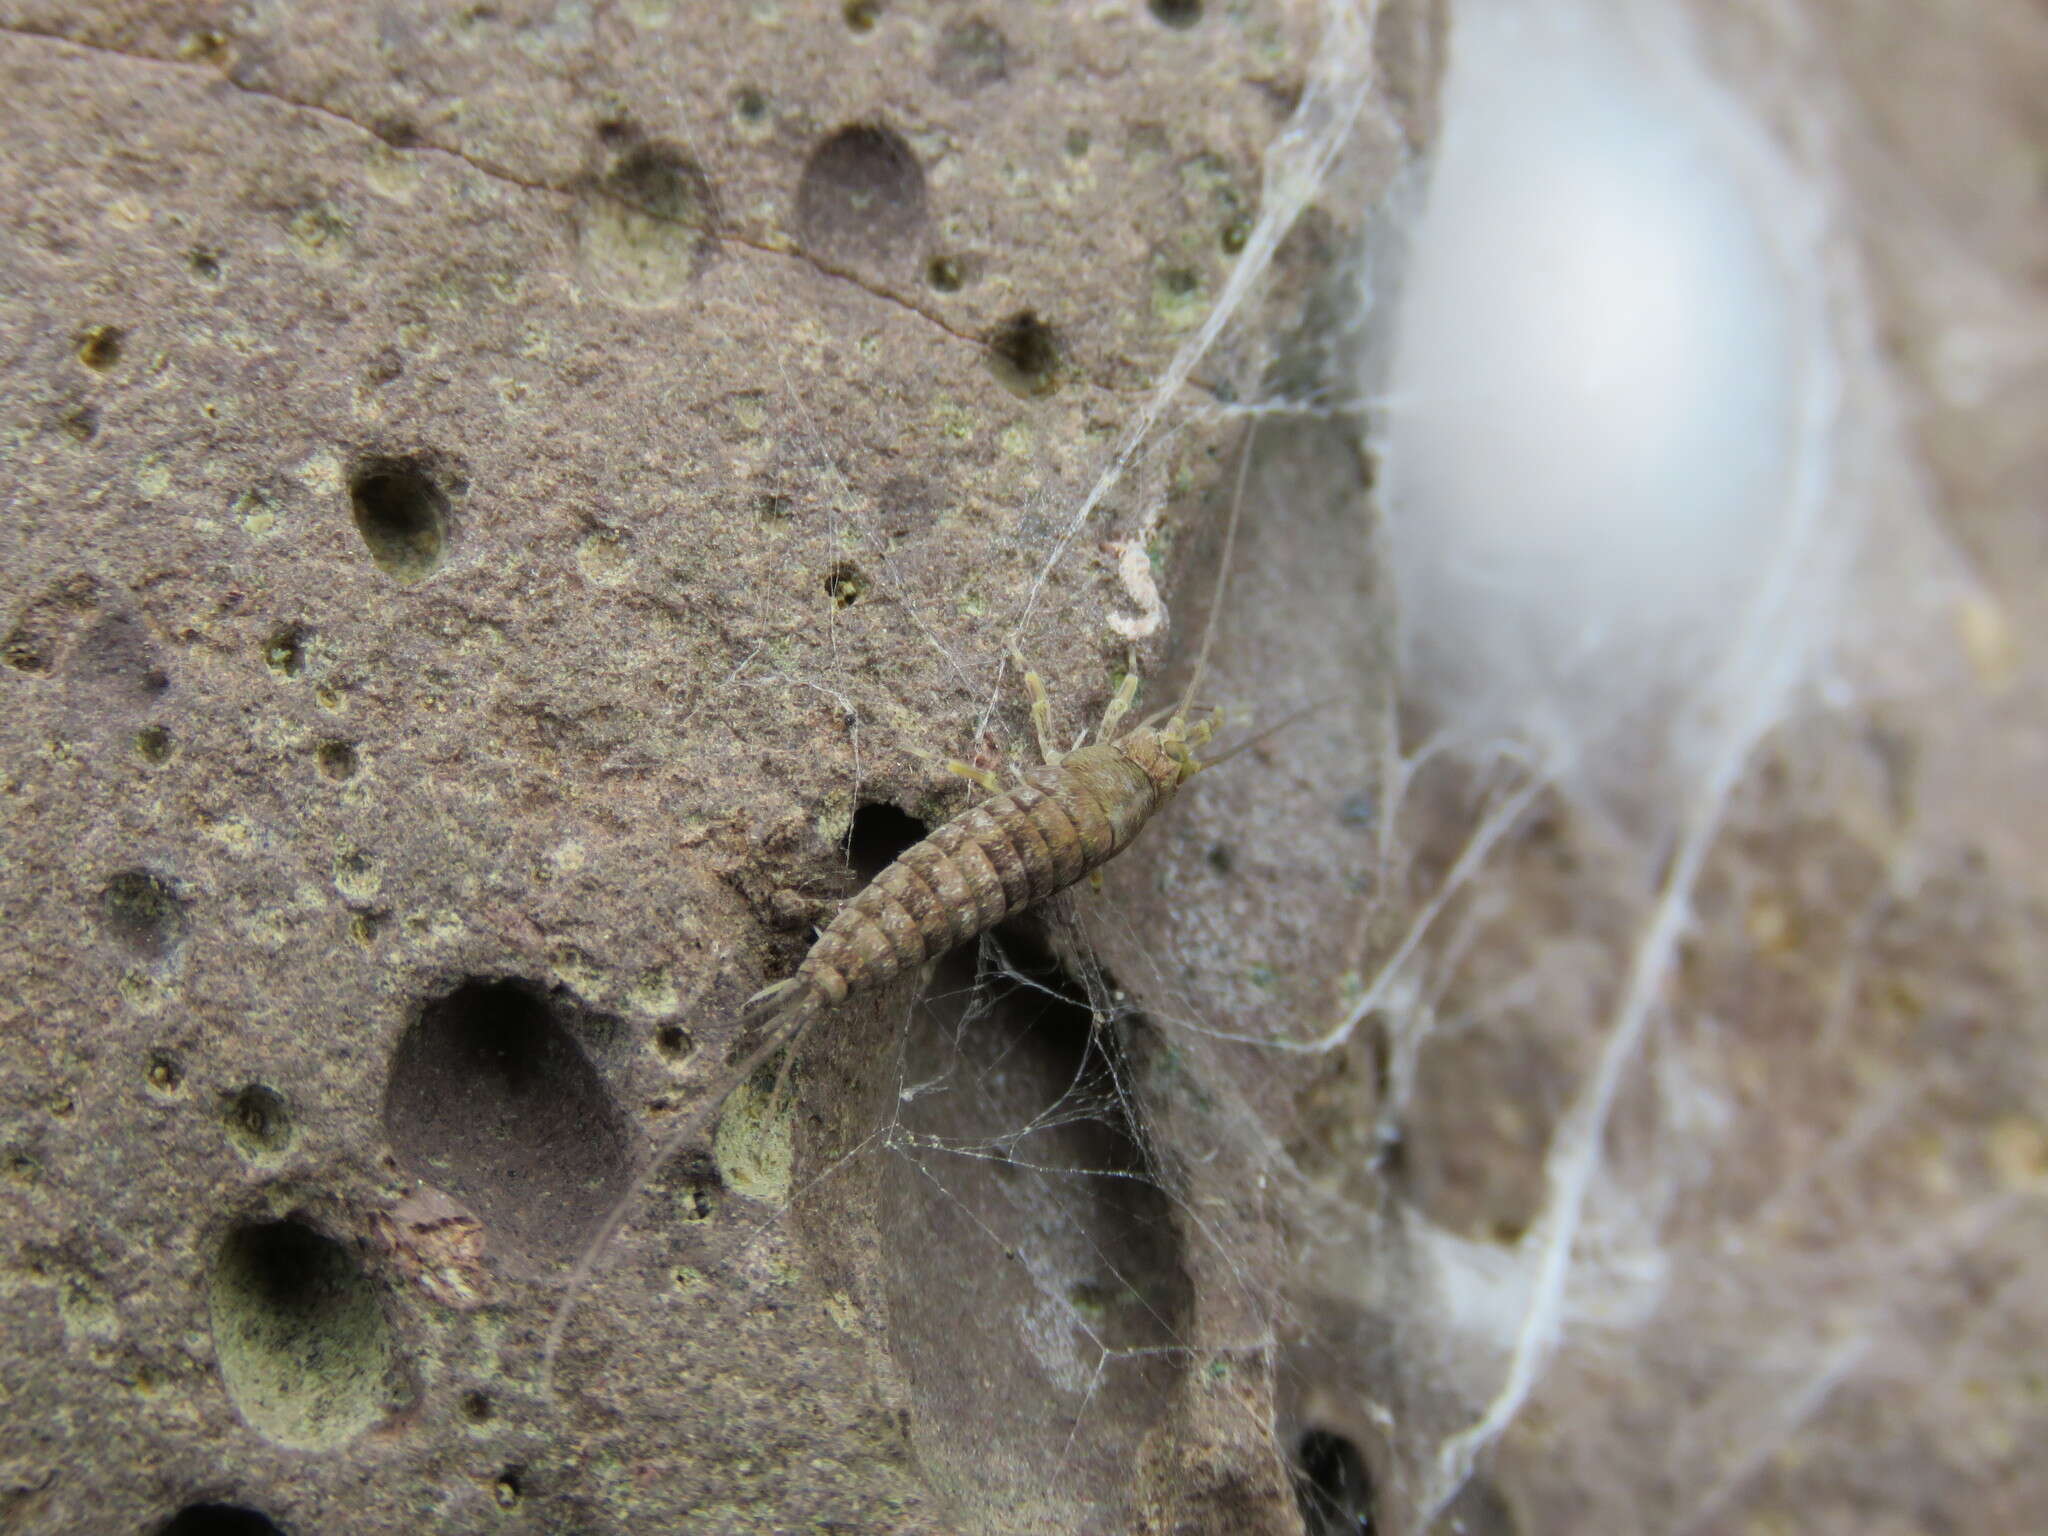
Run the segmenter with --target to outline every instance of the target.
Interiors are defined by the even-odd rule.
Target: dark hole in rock
[[[1009,390],[1024,397],[1048,395],[1057,388],[1062,351],[1055,333],[1034,311],[1025,310],[1005,321],[989,339],[987,357],[992,374]]]
[[[712,215],[713,201],[709,182],[694,160],[677,148],[662,141],[648,141],[628,149],[607,177],[604,185],[611,194],[647,216],[662,221],[708,229],[714,222]]]
[[[857,807],[848,833],[846,849],[848,862],[863,885],[879,874],[904,851],[928,835],[927,823],[887,803],[867,803]]]
[[[879,0],[844,0],[842,15],[845,25],[856,34],[864,35],[872,32],[878,23],[883,7]]]
[[[355,748],[347,741],[330,740],[320,743],[316,750],[316,759],[320,772],[330,780],[343,781],[350,779],[356,773],[357,759]]]
[[[88,369],[103,372],[111,369],[120,361],[124,331],[116,327],[101,324],[86,331],[78,338],[77,353],[79,361]]]
[[[403,583],[419,582],[439,567],[445,557],[449,528],[449,499],[424,461],[415,457],[376,457],[360,460],[350,476],[350,497],[355,524],[377,566]]]
[[[1093,1529],[1101,1508],[1088,1502],[1125,1487],[1187,1369],[1184,1326],[1192,1294],[1170,1197],[1150,1172],[1120,1084],[1121,1049],[1093,1015],[1085,988],[1045,952],[1029,927],[998,927],[979,958],[971,944],[945,957],[912,1014],[892,1078],[919,1091],[892,1095],[896,1155],[885,1166],[878,1191],[889,1344],[911,1380],[912,1444],[922,1461],[976,1488],[981,1497],[1031,1499],[1050,1529]],[[1044,1435],[1042,1426],[1071,1423],[1085,1400],[1086,1435]]]
[[[282,1094],[264,1084],[252,1083],[230,1098],[223,1111],[224,1128],[230,1141],[242,1155],[257,1160],[278,1156],[289,1148],[293,1135],[293,1123],[288,1104]]]
[[[664,1170],[656,1192],[674,1222],[692,1224],[708,1220],[716,1213],[727,1191],[715,1158],[701,1148],[685,1151]]]
[[[245,1506],[210,1502],[188,1505],[158,1527],[157,1536],[280,1536],[279,1527],[266,1516]]]
[[[926,272],[927,282],[936,292],[949,293],[957,292],[964,284],[965,272],[961,263],[955,258],[937,255],[928,262]]]
[[[805,241],[827,256],[848,261],[888,257],[912,242],[927,220],[925,175],[910,145],[896,132],[881,125],[863,124],[841,128],[818,144],[809,155],[799,185],[796,203],[797,224]]]
[[[385,1374],[392,1361],[391,1336],[377,1290],[349,1248],[297,1217],[246,1223],[233,1230],[222,1244],[208,1282],[208,1303],[217,1360],[231,1399],[250,1426],[278,1444],[303,1449],[328,1449],[352,1439],[380,1416],[385,1405]]]
[[[509,1467],[502,1471],[494,1483],[493,1492],[494,1500],[501,1509],[509,1510],[519,1506],[524,1496],[524,1469],[517,1467]]]
[[[165,880],[148,870],[136,869],[117,873],[102,890],[100,902],[102,920],[108,934],[123,948],[138,958],[160,959],[170,954],[184,936],[186,904]]]
[[[461,1401],[461,1412],[464,1419],[473,1424],[487,1424],[494,1416],[494,1406],[489,1396],[481,1391],[472,1391],[465,1394]]]
[[[573,1261],[589,1232],[627,1187],[628,1133],[624,1115],[569,1027],[572,1006],[521,980],[474,978],[425,1006],[393,1052],[383,1111],[384,1130],[406,1170],[464,1202],[486,1223],[491,1247],[531,1269]]]
[[[1178,30],[1190,29],[1199,22],[1203,9],[1201,0],[1148,0],[1148,7],[1154,18],[1167,27]]]
[[[852,563],[843,561],[834,564],[828,571],[824,586],[835,607],[842,609],[853,606],[865,597],[868,589],[865,579]]]
[[[296,625],[279,628],[265,642],[263,654],[265,665],[281,678],[295,678],[303,671],[305,631]]]
[[[1365,1460],[1352,1441],[1323,1429],[1306,1430],[1297,1444],[1294,1462],[1294,1480],[1297,1500],[1307,1536],[1367,1536],[1373,1529],[1373,1492]]]

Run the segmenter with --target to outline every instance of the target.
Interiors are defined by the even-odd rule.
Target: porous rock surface
[[[1155,376],[1219,289],[1257,203],[1261,153],[1298,97],[1317,19],[1311,6],[1062,8],[920,6],[15,4],[0,6],[0,260],[3,855],[0,1524],[17,1531],[815,1530],[1287,1529],[1295,1503],[1258,1412],[1219,1444],[1164,1407],[1211,1377],[1195,1351],[1159,1353],[1133,1415],[1085,1413],[1087,1380],[1011,1403],[970,1355],[980,1342],[904,1310],[962,1262],[918,1211],[878,1222],[883,1157],[841,1158],[874,1133],[886,1023],[850,1009],[783,1102],[747,1091],[663,1170],[584,1297],[545,1386],[540,1344],[565,1271],[666,1126],[722,1097],[740,1002],[792,964],[822,903],[848,889],[843,839],[861,804],[939,817],[966,795],[942,762],[1029,752],[1021,701],[997,679],[1014,635],[1076,721],[1099,712],[1130,652],[1104,623],[1132,602],[1105,541],[1138,533],[1136,499],[1105,507],[1025,604],[1058,534]],[[1162,486],[1207,488],[1218,444],[1196,433],[1150,461]],[[1167,1299],[1188,1294],[1169,1223],[1138,1236]],[[904,1368],[919,1329],[951,1371],[939,1396]],[[946,1449],[969,1406],[1003,1432]],[[837,1175],[791,1203],[792,1168]],[[1113,1235],[1138,1219],[1112,1198],[1097,1213]]]
[[[1475,941],[1434,1005],[1490,1021],[1435,1036],[1386,1150],[1384,1038],[1297,1058],[1243,1042],[1302,1037],[1383,961],[1473,792],[1454,780],[1383,837],[1391,698],[1353,421],[1262,424],[1205,697],[1313,715],[1196,785],[1033,955],[1006,937],[1020,975],[1088,975],[1133,1004],[1111,1094],[1086,1010],[976,986],[972,957],[838,1018],[804,1049],[789,1094],[729,1080],[740,1002],[787,968],[866,848],[965,800],[947,756],[991,766],[1033,750],[1004,650],[1014,634],[1074,727],[1135,662],[1161,699],[1201,629],[1240,437],[1197,421],[1144,461],[1024,598],[1151,383],[1218,291],[1258,201],[1260,156],[1303,90],[1316,7],[593,6],[1,4],[1,639],[0,1526],[28,1531],[1293,1531],[1399,1505],[1388,1427],[1470,1411],[1403,1331],[1433,1298],[1376,1311],[1345,1291],[1398,1206],[1483,1253],[1525,1241],[1548,1137],[1595,1050],[1630,920],[1609,845],[1553,802],[1502,848]],[[1614,1282],[1454,1514],[1464,1530],[2021,1530],[2040,1524],[2042,1083],[2041,674],[2040,215],[2027,128],[2044,66],[2040,19],[2019,1],[1923,21],[1921,9],[1729,7],[1720,64],[1797,72],[1847,103],[1843,169],[1930,503],[1984,584],[1856,705],[1769,743],[1703,879],[1660,1032],[1605,1149],[1620,1172],[1659,1171],[1634,1274]],[[1296,232],[1264,331],[1316,330],[1316,286],[1375,189],[1371,174]],[[1380,104],[1420,143],[1441,33],[1424,5],[1380,8]],[[573,1315],[550,1380],[539,1357],[565,1270],[663,1134],[686,1127]],[[1172,624],[1128,651],[1120,542],[1140,541],[1166,579]]]

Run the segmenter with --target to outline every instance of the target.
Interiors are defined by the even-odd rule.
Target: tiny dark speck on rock
[[[1376,801],[1369,791],[1360,791],[1343,800],[1338,810],[1338,818],[1345,826],[1364,827],[1372,825],[1376,816]]]

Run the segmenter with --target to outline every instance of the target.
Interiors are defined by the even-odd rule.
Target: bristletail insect
[[[1194,774],[1222,759],[1198,760],[1193,752],[1214,734],[1214,713],[1190,725],[1187,718],[1204,671],[1232,559],[1251,443],[1247,433],[1207,629],[1187,691],[1176,706],[1109,740],[1135,694],[1136,677],[1128,678],[1111,703],[1095,742],[1061,755],[1050,744],[1050,705],[1038,677],[1025,674],[1044,764],[1023,774],[1021,785],[970,807],[905,851],[843,906],[813,944],[793,976],[754,995],[747,1010],[767,1027],[766,1039],[735,1067],[731,1080],[742,1083],[824,1012],[945,953],[1078,882],[1121,852]],[[580,1293],[639,1192],[638,1180],[607,1216],[574,1267],[550,1325],[543,1356],[544,1386]],[[654,1167],[704,1118],[701,1111],[664,1136]],[[955,764],[954,768],[986,783],[986,777]]]

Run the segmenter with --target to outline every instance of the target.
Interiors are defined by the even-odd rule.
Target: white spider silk
[[[1697,68],[1680,68],[1631,29],[1625,8],[1480,0],[1460,6],[1425,208],[1413,232],[1396,314],[1381,436],[1391,546],[1403,611],[1404,675],[1454,738],[1473,746],[1510,736],[1568,777],[1597,765],[1726,656],[1756,585],[1781,552],[1800,474],[1802,393],[1817,329],[1807,241],[1781,217],[1798,191],[1765,170],[1762,137]]]

